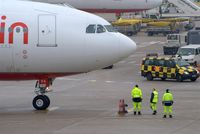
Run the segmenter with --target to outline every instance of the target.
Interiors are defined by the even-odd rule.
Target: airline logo
[[[13,44],[14,36],[14,32],[15,28],[19,27],[23,29],[23,42],[26,46],[28,43],[28,26],[22,22],[17,22],[13,23],[13,24],[9,26],[8,33],[8,42],[9,44]],[[5,22],[7,18],[5,15],[3,16],[1,16],[0,23],[0,44],[2,44],[6,43],[5,38],[6,35],[5,34],[6,22]]]

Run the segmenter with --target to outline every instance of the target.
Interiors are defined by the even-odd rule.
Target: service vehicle
[[[119,32],[124,34],[128,36],[136,35],[139,31],[140,31],[141,27],[142,20],[134,19],[127,19],[121,18],[116,21],[112,22],[113,27]]]
[[[179,48],[183,45],[182,42],[182,37],[183,39],[182,35],[178,34],[168,34],[167,37],[167,42],[163,47],[163,51],[164,55],[176,55],[177,52]]]
[[[119,26],[113,26],[116,30],[117,31],[128,36],[132,36],[137,34],[140,30],[141,26],[137,24],[133,24],[135,25],[127,25],[121,26],[123,25]]]
[[[200,30],[190,30],[190,32],[189,30],[185,39],[186,44],[189,45],[199,45],[200,47]]]
[[[197,66],[199,63],[200,65],[200,45],[186,45],[188,46],[184,46],[179,48],[177,54],[176,52],[176,57],[180,57],[192,65]]]
[[[148,55],[142,60],[141,69],[141,76],[145,77],[150,81],[154,79],[155,78],[161,78],[162,80],[169,79],[175,79],[180,82],[181,82],[188,79],[192,81],[196,81],[196,80],[199,76],[200,75],[198,70],[196,69],[184,60],[180,58],[170,57],[161,57]]]
[[[146,31],[146,32],[148,36],[152,36],[156,34],[156,35],[161,34],[163,34],[165,36],[169,34],[179,33],[180,30],[179,29],[175,23],[173,22],[166,22],[163,21],[159,22],[152,22],[148,23],[148,27]]]

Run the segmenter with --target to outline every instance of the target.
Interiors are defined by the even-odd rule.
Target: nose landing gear
[[[52,79],[41,79],[43,80],[38,80],[36,83],[35,88],[35,92],[37,96],[34,98],[32,103],[34,108],[37,110],[44,110],[48,108],[50,104],[50,100],[48,96],[47,96],[44,94],[50,91],[49,88],[49,86],[52,85]]]

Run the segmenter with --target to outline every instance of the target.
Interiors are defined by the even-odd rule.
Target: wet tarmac
[[[148,81],[144,78],[140,76],[140,66],[142,58],[148,53],[155,52],[162,54],[163,52],[162,48],[166,40],[164,36],[149,37],[144,33],[140,33],[136,36],[130,37],[137,42],[138,48],[137,52],[126,59],[114,65],[114,69],[103,70],[99,70],[84,74],[76,75],[68,77],[57,78],[54,82],[53,87],[53,92],[47,94],[51,100],[51,104],[48,110],[44,111],[35,111],[32,105],[32,100],[35,95],[34,90],[35,81],[28,81],[10,82],[0,81],[0,134],[132,134],[198,134],[200,130],[200,78],[195,82],[186,81],[184,82],[177,82],[174,80],[161,81],[161,80]],[[161,97],[167,87],[172,91],[174,98],[173,119],[168,118],[164,119],[162,117],[163,108],[161,102]],[[131,92],[132,88],[136,83],[143,91],[142,114],[141,116],[134,116],[132,111]],[[149,101],[152,88],[158,89],[159,93],[158,115],[153,115],[149,105]],[[118,108],[118,103],[119,99],[124,99],[127,104],[129,113],[124,116],[120,116],[117,114]]]

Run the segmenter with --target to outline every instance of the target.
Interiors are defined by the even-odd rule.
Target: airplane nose
[[[123,59],[131,55],[132,54],[133,54],[137,47],[135,42],[128,37],[124,35],[119,33],[120,44],[119,45],[119,58],[122,59]]]

